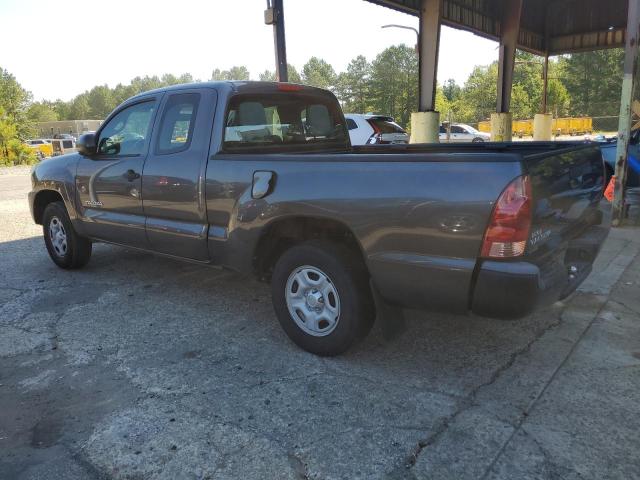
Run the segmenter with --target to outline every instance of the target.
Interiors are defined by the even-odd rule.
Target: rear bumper
[[[471,308],[474,314],[488,317],[503,318],[517,318],[525,316],[540,307],[548,305],[558,300],[569,287],[569,273],[567,268],[558,261],[549,262],[542,267],[528,262],[516,262],[512,263],[491,261],[483,261],[477,275]]]
[[[536,263],[523,261],[519,262],[482,261],[478,270],[472,295],[471,306],[472,312],[478,315],[497,318],[520,318],[538,309],[549,305],[570,295],[587,277],[592,269],[592,265],[608,233],[608,229],[596,226],[586,230],[581,236],[570,243],[564,252],[542,262]]]

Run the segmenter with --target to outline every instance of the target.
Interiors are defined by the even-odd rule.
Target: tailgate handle
[[[255,171],[253,175],[252,198],[256,199],[260,199],[265,197],[271,193],[275,184],[275,180],[276,176],[275,172],[269,171]]]

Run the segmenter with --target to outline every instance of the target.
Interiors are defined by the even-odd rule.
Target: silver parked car
[[[481,132],[469,125],[463,124],[452,124],[451,127],[449,140],[447,140],[447,130],[445,125],[440,125],[439,140],[442,143],[481,142],[490,141],[490,135],[484,132]]]

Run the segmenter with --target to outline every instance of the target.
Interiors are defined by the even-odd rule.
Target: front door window
[[[151,122],[153,115],[155,103],[151,100],[133,105],[122,110],[113,117],[101,131],[98,143],[98,154],[112,156],[133,156],[140,155],[144,152],[146,143],[150,133]]]

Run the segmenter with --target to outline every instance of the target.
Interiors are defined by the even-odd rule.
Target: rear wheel
[[[91,241],[78,235],[74,229],[63,202],[53,202],[46,206],[43,215],[43,233],[46,247],[51,258],[55,264],[64,269],[77,269],[82,267],[87,264],[91,256],[92,246]]]
[[[367,334],[372,326],[375,314],[375,308],[368,282],[368,275],[362,262],[347,248],[328,242],[313,241],[295,246],[288,250],[278,259],[273,272],[271,283],[273,305],[280,324],[292,341],[305,350],[318,355],[331,356],[342,353]]]

